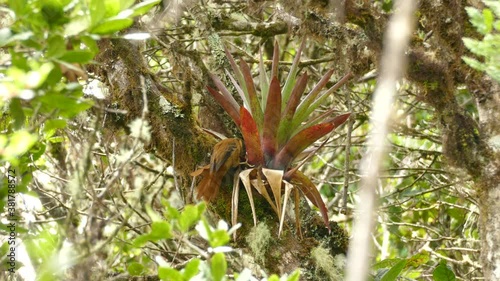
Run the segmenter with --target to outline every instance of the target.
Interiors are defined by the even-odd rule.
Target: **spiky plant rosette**
[[[319,115],[314,115],[317,108],[325,102],[329,95],[346,83],[351,74],[345,76],[331,88],[323,90],[333,74],[333,70],[328,71],[314,87],[304,96],[308,80],[307,72],[297,77],[301,54],[305,44],[304,40],[297,51],[283,86],[278,81],[279,45],[275,41],[270,78],[268,78],[261,50],[259,68],[260,96],[254,83],[249,65],[242,59],[238,65],[226,47],[226,55],[230,63],[234,76],[226,70],[228,76],[244,104],[240,106],[220,79],[216,75],[211,75],[217,90],[207,86],[210,93],[229,115],[239,128],[243,137],[246,153],[246,165],[239,175],[250,201],[254,223],[257,222],[252,192],[253,188],[266,199],[279,218],[279,234],[282,230],[285,212],[290,195],[294,192],[294,196],[297,228],[300,233],[298,206],[301,194],[318,208],[327,227],[329,227],[327,209],[318,190],[311,180],[298,169],[304,161],[294,167],[291,166],[307,148],[345,122],[349,118],[350,112],[333,117],[335,110],[331,109]],[[232,206],[232,224],[236,224],[238,210],[239,180],[234,184]],[[317,151],[309,151],[309,157]]]

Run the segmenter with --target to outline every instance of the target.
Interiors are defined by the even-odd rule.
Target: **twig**
[[[361,166],[362,181],[359,194],[360,198],[357,208],[357,218],[354,223],[353,230],[354,235],[349,247],[346,274],[346,281],[363,281],[368,279],[372,244],[371,238],[375,223],[376,197],[376,185],[378,181],[379,172],[385,153],[388,124],[394,97],[396,93],[396,83],[402,75],[405,64],[405,53],[413,27],[413,13],[417,5],[417,1],[407,1],[401,0],[396,2],[395,10],[385,34],[385,45],[382,57],[380,73],[378,84],[374,94],[373,111],[371,118],[372,130],[369,137],[369,149],[362,159]]]

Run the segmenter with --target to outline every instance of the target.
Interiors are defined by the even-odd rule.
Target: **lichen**
[[[265,223],[261,222],[252,229],[246,237],[246,241],[249,247],[252,251],[254,255],[256,261],[260,262],[260,263],[264,264],[265,260],[265,255],[269,247],[271,240],[271,233],[269,229]]]
[[[164,114],[166,114],[170,113],[174,115],[174,117],[179,118],[183,118],[184,116],[181,109],[171,103],[162,96],[160,96],[159,103],[160,108]]]
[[[311,250],[311,257],[313,261],[316,266],[317,270],[321,270],[329,279],[334,281],[339,280],[343,280],[343,275],[342,273],[344,269],[345,265],[345,255],[337,255],[334,257],[332,257],[327,249],[321,245],[316,247]]]

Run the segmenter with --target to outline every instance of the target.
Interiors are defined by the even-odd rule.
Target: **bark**
[[[138,45],[133,44],[129,41],[120,39],[110,40],[105,39],[100,42],[101,53],[96,57],[96,61],[100,63],[100,67],[96,67],[92,70],[108,84],[110,89],[110,95],[105,102],[109,105],[128,112],[124,115],[112,115],[108,118],[107,127],[108,133],[114,134],[121,130],[128,130],[127,126],[133,119],[142,117],[144,106],[143,91],[146,91],[149,112],[145,116],[151,127],[152,137],[148,149],[172,163],[174,162],[173,156],[175,155],[175,169],[184,189],[181,193],[188,194],[187,189],[190,185],[191,179],[189,173],[195,169],[198,164],[202,162],[209,153],[215,141],[212,137],[202,131],[193,118],[191,102],[191,82],[187,80],[182,92],[176,93],[161,84],[150,70],[142,54]]]

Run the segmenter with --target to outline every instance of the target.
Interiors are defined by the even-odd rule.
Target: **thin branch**
[[[390,21],[385,36],[385,45],[381,63],[381,71],[377,87],[374,94],[373,109],[373,114],[370,121],[372,128],[369,138],[369,150],[363,158],[361,165],[361,172],[364,176],[361,181],[360,200],[357,207],[358,217],[355,221],[353,229],[354,236],[349,247],[346,274],[346,281],[360,281],[368,279],[372,244],[371,237],[375,222],[374,216],[376,208],[376,186],[374,186],[378,181],[380,167],[384,158],[389,119],[394,97],[396,93],[396,84],[402,75],[405,67],[405,53],[413,27],[413,13],[417,5],[416,1],[402,1],[396,1],[395,12]]]

